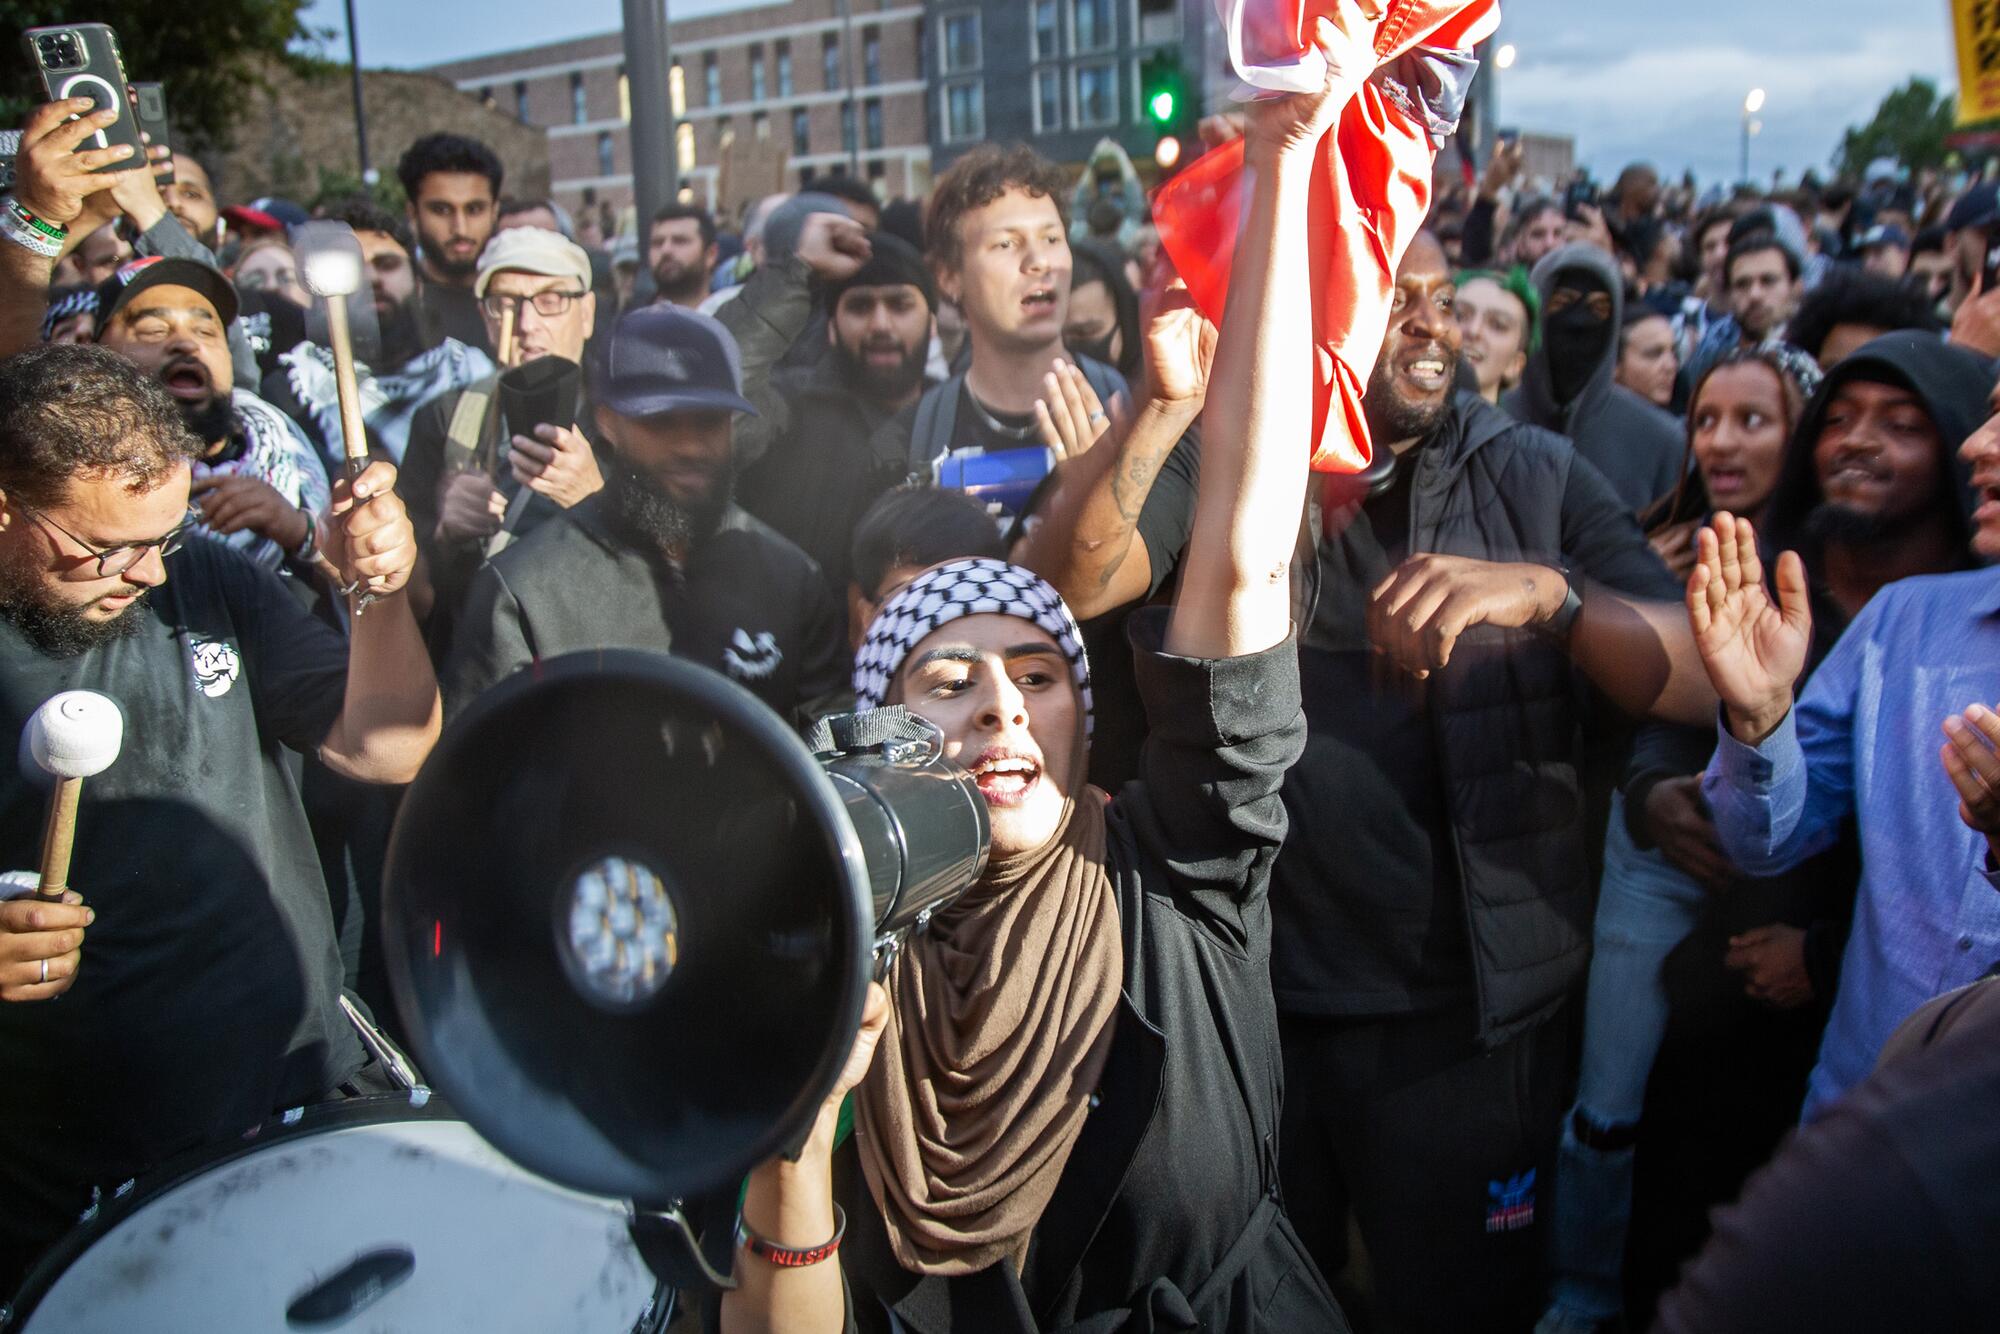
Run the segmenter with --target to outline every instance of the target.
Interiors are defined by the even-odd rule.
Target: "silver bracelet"
[[[11,209],[0,209],[0,235],[39,256],[51,260],[58,260],[63,252],[61,243],[42,235],[25,225],[14,216]]]

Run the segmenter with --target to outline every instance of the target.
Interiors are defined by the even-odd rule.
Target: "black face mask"
[[[1609,349],[1611,326],[1609,318],[1600,318],[1589,309],[1588,301],[1593,294],[1603,294],[1604,288],[1594,285],[1572,287],[1567,282],[1556,289],[1577,291],[1578,297],[1573,305],[1544,317],[1543,334],[1553,395],[1558,405],[1567,407],[1579,398],[1601,365]]]

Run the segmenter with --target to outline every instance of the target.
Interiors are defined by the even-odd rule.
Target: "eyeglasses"
[[[548,290],[528,296],[519,296],[490,293],[482,299],[482,306],[486,313],[496,319],[502,318],[510,308],[517,308],[523,304],[530,305],[542,317],[553,318],[567,314],[573,303],[588,293],[581,291]]]
[[[19,506],[22,512],[75,543],[97,561],[97,577],[104,578],[121,574],[135,566],[149,550],[156,549],[163,558],[176,552],[184,546],[190,526],[200,522],[201,514],[191,506],[181,524],[160,538],[102,549],[96,547],[60,525],[43,513],[26,506]]]

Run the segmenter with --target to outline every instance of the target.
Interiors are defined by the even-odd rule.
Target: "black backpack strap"
[[[925,392],[919,403],[914,421],[909,450],[909,481],[925,485],[933,484],[935,462],[949,452],[956,423],[958,397],[964,385],[963,373],[954,375]]]

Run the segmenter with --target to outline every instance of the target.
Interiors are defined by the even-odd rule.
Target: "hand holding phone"
[[[30,28],[22,35],[28,57],[39,70],[52,103],[86,98],[92,113],[116,113],[108,120],[100,116],[92,121],[90,132],[79,142],[79,151],[103,152],[124,145],[129,154],[107,160],[92,170],[118,171],[141,158],[141,131],[127,84],[115,35],[106,24],[82,23]]]

